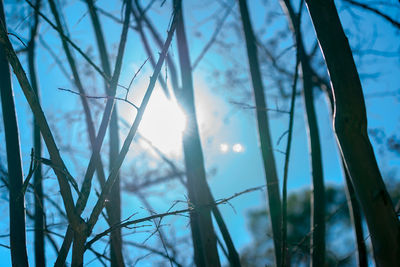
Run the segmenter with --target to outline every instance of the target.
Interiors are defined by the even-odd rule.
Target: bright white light
[[[242,145],[239,143],[235,144],[232,146],[232,148],[233,152],[238,153],[240,153],[244,151],[244,149],[243,145]]]
[[[220,145],[220,151],[223,153],[227,153],[229,149],[229,148],[228,144],[224,143],[223,143],[221,144]]]
[[[164,94],[159,90],[155,90],[152,95],[148,104],[139,128],[139,132],[155,146],[164,153],[169,154],[180,154],[181,150],[182,134],[185,129],[186,123],[186,117],[175,101],[166,98]]]

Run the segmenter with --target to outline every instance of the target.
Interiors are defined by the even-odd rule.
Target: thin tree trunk
[[[368,267],[368,255],[366,247],[365,240],[363,232],[362,220],[361,213],[359,205],[350,177],[346,168],[345,169],[345,164],[342,157],[342,166],[344,173],[346,184],[345,191],[346,189],[346,196],[348,203],[349,212],[350,218],[353,223],[355,230],[355,236],[357,248],[357,258],[359,267]]]
[[[341,165],[343,171],[343,175],[345,179],[345,189],[349,212],[349,216],[352,223],[354,227],[354,231],[357,249],[358,259],[358,267],[368,267],[368,254],[365,242],[362,220],[362,214],[359,202],[356,196],[353,185],[350,178],[349,172],[346,166],[342,153],[340,153]],[[326,83],[327,85],[325,89],[326,97],[329,103],[332,120],[334,122],[334,101],[332,91],[329,90],[330,86]],[[307,56],[306,58],[307,64],[310,64]]]
[[[213,214],[221,233],[228,251],[228,260],[231,266],[241,266],[240,262],[240,258],[234,245],[233,241],[222,216],[217,206],[213,204],[212,210]],[[142,19],[148,27],[156,42],[160,49],[163,45],[161,39],[150,22],[146,16],[143,12],[137,0],[135,1],[139,14],[139,16],[133,8],[132,12],[136,20],[138,26],[138,30],[142,40],[143,44],[153,66],[154,67],[156,63],[152,59],[151,49],[144,33],[142,25]],[[179,90],[177,83],[176,67],[175,66],[169,55],[167,55],[167,62],[171,75],[171,81],[173,89],[176,95],[179,95]],[[163,88],[167,95],[168,89],[164,80],[160,75],[159,77],[159,81]],[[210,189],[206,182],[206,190],[208,193],[210,200],[210,204],[215,202]],[[169,165],[171,165],[176,171],[176,168],[173,163],[167,160]],[[164,155],[161,157],[166,159]]]
[[[355,196],[353,186],[350,180],[349,175],[344,163],[343,159],[341,154],[342,163],[342,167],[345,178],[346,186],[346,194],[351,221],[352,221],[354,226],[355,232],[357,249],[358,253],[358,262],[360,267],[368,266],[367,252],[363,235],[362,222],[361,214],[359,206],[358,201]],[[299,47],[302,65],[309,70],[307,73],[309,75],[313,75],[313,73],[310,64],[309,58],[305,51],[300,28],[298,24],[299,24],[300,19],[296,19],[295,13],[290,1],[285,0],[280,2],[282,2],[286,8],[290,22],[292,25],[291,29],[295,32],[297,43],[299,43]],[[326,95],[330,105],[332,117],[334,113],[334,102],[332,93],[328,90],[326,90]],[[305,76],[305,73],[302,74]]]
[[[54,15],[63,46],[72,72],[75,84],[79,91],[83,105],[89,135],[89,139],[92,149],[94,149],[96,140],[94,125],[92,120],[89,106],[86,98],[85,97],[85,91],[81,82],[80,76],[72,52],[71,52],[67,43],[62,37],[65,34],[55,5],[53,1],[50,1],[50,6]],[[119,129],[115,127],[116,121],[115,113],[113,118],[111,115],[110,130],[110,134],[113,134],[113,138],[109,140],[115,140],[114,136],[117,135],[117,143],[115,146],[115,141],[112,143],[110,151],[112,151],[113,157],[112,155],[111,160],[115,158],[118,153],[118,130],[115,135],[115,129]],[[107,212],[110,218],[115,219],[109,223],[111,224],[116,223],[120,221],[120,209],[114,209],[107,205]],[[105,176],[102,162],[100,156],[96,168],[98,177],[101,185],[105,183]],[[123,266],[122,249],[116,249],[118,255],[116,256],[113,252],[114,257],[111,257],[117,266]],[[119,240],[121,239],[112,238],[111,243],[111,250],[116,246],[121,248]],[[105,72],[108,77],[111,77],[109,64],[107,69],[105,68],[107,72]],[[66,243],[62,247],[68,250],[70,244]],[[71,229],[66,234],[72,235]],[[112,94],[107,91],[108,96]],[[114,237],[118,231],[111,236]],[[65,240],[72,240],[70,237]],[[61,261],[57,260],[58,264]]]
[[[101,203],[101,210],[99,207],[101,197],[105,200],[105,195],[109,198],[115,182],[119,183],[119,169],[121,165],[115,168],[114,163],[118,160],[119,154],[117,150],[116,158],[112,158],[110,164],[113,166],[108,179],[104,185],[100,196],[96,205],[92,212],[89,222],[84,224],[80,231],[74,231],[74,240],[72,254],[72,266],[79,266],[83,264],[83,258],[85,250],[84,248],[87,237],[91,232],[98,218],[97,216],[100,214],[105,202]],[[115,65],[114,73],[107,93],[114,97],[122,65],[122,61],[125,49],[127,38],[129,24],[132,4],[130,0],[125,2],[124,22]],[[85,197],[79,198],[76,205],[78,212],[82,212],[87,202],[91,186],[91,178],[93,174],[88,175],[87,171],[81,190]],[[112,116],[112,109],[107,109],[107,102],[105,113],[110,119]],[[122,254],[119,255],[122,256],[118,259],[114,258],[116,260],[115,264],[123,266]],[[104,128],[99,130],[99,135],[102,130],[101,134],[104,138],[107,123]],[[100,145],[98,151],[94,151],[95,154],[100,152]],[[102,120],[102,124],[107,122],[106,120]],[[112,138],[118,137],[118,133],[116,137],[111,135]],[[114,101],[111,101],[112,105],[114,105]],[[112,181],[109,181],[112,175]],[[116,239],[110,240],[116,242]],[[101,158],[98,153],[97,157]],[[79,240],[75,238],[79,236]],[[107,182],[109,187],[107,189]],[[104,115],[102,119],[105,119]],[[118,147],[114,148],[118,150]],[[88,169],[89,171],[90,162]],[[121,162],[122,165],[123,158]],[[115,215],[112,211],[111,213]],[[96,165],[95,161],[94,165]]]
[[[188,183],[189,199],[194,206],[196,210],[190,214],[195,260],[197,266],[220,266],[219,256],[218,255],[216,237],[213,227],[210,208],[206,207],[210,202],[206,188],[206,177],[202,150],[197,121],[194,99],[194,93],[189,53],[187,43],[182,12],[178,13],[176,35],[177,35],[178,51],[181,71],[182,87],[179,98],[180,103],[187,119],[187,125],[183,135],[183,142],[184,158]],[[174,1],[174,5],[181,5],[181,0]]]
[[[149,101],[151,95],[154,89],[155,84],[170,45],[176,24],[176,13],[180,10],[176,10],[169,30],[167,39],[160,54],[159,59],[155,68],[148,87],[144,96],[141,104],[137,111],[137,114],[133,123],[125,140],[118,156],[114,161],[112,170],[106,182],[103,187],[102,191],[89,217],[88,221],[80,231],[82,235],[74,235],[79,238],[77,245],[74,241],[73,258],[72,266],[78,266],[83,263],[83,259],[82,246],[85,250],[85,243],[88,236],[89,236],[98,220],[107,199],[117,178],[120,169],[139,126],[145,110]],[[113,79],[116,85],[117,78],[122,64],[122,58],[126,40],[129,23],[129,18],[131,6],[131,1],[126,2],[125,18],[123,30],[121,37],[120,45],[116,63],[116,69],[114,72]],[[80,238],[82,236],[85,238]]]
[[[264,89],[259,66],[256,42],[249,15],[246,0],[238,0],[240,8],[240,11],[246,43],[250,71],[254,94],[256,105],[256,110],[259,136],[267,185],[268,199],[272,229],[272,233],[275,249],[275,258],[276,266],[281,266],[281,254],[282,250],[281,229],[282,222],[281,209],[281,204],[279,184],[270,133],[269,121],[266,109],[267,107],[264,93]]]
[[[389,195],[383,182],[367,132],[367,120],[364,99],[361,84],[348,41],[345,35],[333,0],[318,1],[314,0],[307,0],[307,5],[328,69],[332,84],[332,89],[335,101],[334,127],[341,152],[350,175],[356,193],[364,212],[371,236],[376,266],[400,266],[400,235],[399,222],[396,215]]]
[[[107,76],[111,76],[111,69],[105,41],[101,25],[94,5],[93,0],[87,0],[86,2],[88,6],[89,12],[95,33],[102,66],[103,70]],[[113,186],[107,207],[107,211],[109,218],[110,225],[111,225],[121,222],[121,200],[120,187],[119,172],[117,178],[117,179]],[[117,107],[115,106],[111,116],[109,132],[110,143],[109,154],[109,170],[112,171],[112,163],[119,153],[119,132]],[[122,252],[122,242],[121,229],[118,228],[117,230],[112,232],[110,236],[111,242],[110,248],[111,260],[111,267],[124,266],[124,262]],[[107,90],[108,86],[105,85],[107,95],[113,94]]]
[[[288,247],[287,232],[287,190],[288,172],[290,155],[292,142],[293,126],[296,95],[298,75],[299,75],[299,55],[298,48],[297,46],[296,57],[295,70],[292,88],[292,92],[290,104],[288,134],[286,147],[285,154],[284,171],[283,175],[282,196],[282,249],[281,262],[283,267],[290,266],[290,255]]]
[[[311,226],[312,230],[311,247],[311,266],[323,266],[325,262],[325,191],[323,178],[323,174],[320,142],[317,119],[315,112],[313,92],[313,85],[309,68],[305,65],[302,64],[303,82],[303,96],[305,104],[308,127],[308,138],[311,160],[312,182],[313,187],[312,188],[311,200],[312,204],[311,213]]]
[[[178,9],[175,10],[171,25],[169,29],[167,38],[164,44],[157,63],[152,75],[147,89],[140,106],[137,111],[137,114],[124,142],[118,157],[114,160],[113,169],[110,174],[94,207],[87,223],[88,228],[86,233],[91,233],[101,213],[109,194],[116,179],[117,175],[128,152],[130,146],[137,131],[145,111],[159,74],[172,40],[176,25],[176,14],[181,11]],[[130,1],[127,2],[126,12],[128,12],[130,8]],[[124,31],[126,30],[128,25],[124,23]],[[89,248],[93,242],[88,242],[91,244],[87,244],[87,248]]]
[[[27,252],[26,247],[25,212],[24,196],[22,195],[23,175],[18,126],[11,80],[11,74],[10,69],[3,44],[0,44],[0,90],[3,118],[6,146],[7,161],[9,178],[9,217],[10,241],[11,259],[13,266],[28,266]],[[3,0],[0,0],[0,22],[5,29],[6,27]]]
[[[43,181],[41,164],[38,164],[34,174],[34,200],[35,204],[34,223],[34,239],[35,261],[35,266],[46,266],[45,256],[44,225],[45,216],[44,209],[43,190],[42,179]],[[39,15],[37,11],[35,11],[33,25],[30,32],[30,40],[28,44],[28,64],[30,80],[32,88],[40,102],[40,95],[37,77],[35,59],[35,51],[39,22]],[[40,158],[42,154],[42,148],[40,130],[34,117],[33,126],[33,140],[35,156]],[[41,0],[37,0],[35,4],[37,10],[40,10]]]
[[[109,202],[107,206],[107,212],[109,217],[110,225],[116,224],[121,222],[121,203],[120,180],[120,175],[118,171],[116,180],[112,188],[111,192],[109,196]],[[110,173],[113,168],[113,164],[114,160],[118,157],[119,151],[119,135],[118,118],[116,106],[115,106],[111,117],[109,129],[110,146],[109,151],[109,167]],[[125,266],[124,263],[122,251],[122,240],[121,229],[119,228],[110,234],[110,241],[111,267],[120,267]]]
[[[310,266],[323,266],[325,262],[325,190],[324,186],[322,162],[320,140],[318,126],[314,104],[312,73],[306,58],[305,52],[300,34],[300,25],[296,25],[296,21],[300,21],[298,16],[301,16],[301,9],[298,15],[296,15],[289,0],[283,0],[283,3],[286,7],[287,15],[296,38],[302,70],[303,84],[303,97],[305,104],[307,126],[308,140],[310,152],[312,177],[311,212],[311,232],[312,232],[310,248],[311,256]]]

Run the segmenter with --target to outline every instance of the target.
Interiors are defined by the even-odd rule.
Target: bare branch
[[[127,103],[132,106],[137,110],[140,108],[133,103],[125,98],[116,97],[110,96],[92,96],[84,94],[68,89],[59,87],[58,89],[62,91],[70,92],[71,93],[82,96],[87,98],[96,99],[104,99],[119,100]]]
[[[62,38],[66,41],[90,64],[106,81],[111,82],[111,78],[106,75],[87,55],[85,52],[83,52],[81,48],[80,48],[67,36],[55,25],[51,22],[49,18],[37,9],[35,5],[32,4],[29,0],[25,0],[28,4],[30,6],[47,22],[50,26],[60,34]]]
[[[218,200],[210,204],[201,207],[197,207],[189,206],[189,208],[172,211],[170,211],[163,213],[153,215],[139,219],[122,222],[118,224],[114,225],[108,229],[96,235],[91,240],[86,243],[85,248],[86,249],[90,248],[92,245],[94,243],[103,237],[107,235],[118,228],[122,228],[131,225],[153,220],[158,218],[162,218],[168,216],[176,215],[184,213],[192,212],[196,212],[198,210],[202,208],[209,208],[216,205],[226,204],[231,200],[245,194],[256,191],[262,190],[267,186],[263,185],[261,186],[249,188],[243,191],[234,194],[230,197]]]

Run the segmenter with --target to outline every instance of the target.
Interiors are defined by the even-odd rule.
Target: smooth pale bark
[[[34,222],[34,240],[35,262],[35,266],[46,266],[45,255],[45,244],[44,237],[45,219],[43,195],[42,174],[42,168],[41,164],[38,164],[33,176],[34,186],[34,201],[35,205]],[[35,56],[35,51],[39,22],[39,14],[35,11],[33,17],[34,21],[30,31],[30,39],[28,43],[27,50],[29,74],[31,85],[40,102],[40,96],[39,87],[37,79]],[[42,149],[40,129],[34,117],[33,126],[33,141],[35,157],[41,157],[42,153]],[[41,5],[41,0],[37,0],[35,4],[38,11]]]
[[[376,265],[381,266],[400,266],[400,235],[399,222],[396,215],[389,195],[383,182],[367,132],[367,120],[364,100],[361,83],[359,77],[348,41],[345,35],[333,0],[309,0],[306,1],[322,52],[330,75],[335,103],[334,124],[337,140],[356,193],[364,212],[371,237]]]
[[[305,109],[307,126],[308,141],[310,154],[312,177],[311,204],[311,240],[310,247],[311,259],[310,266],[323,266],[325,262],[325,190],[324,186],[322,162],[321,147],[318,126],[314,103],[312,72],[306,58],[305,50],[303,44],[300,34],[300,25],[295,25],[301,15],[296,15],[289,0],[283,0],[283,5],[286,6],[287,15],[296,39],[296,44],[298,48],[299,57],[302,69],[303,87],[303,97],[305,105]]]
[[[259,137],[261,145],[261,149],[267,184],[268,202],[272,228],[272,233],[275,249],[275,261],[277,266],[281,266],[281,255],[282,247],[281,236],[282,216],[279,184],[270,133],[269,122],[267,112],[267,107],[258,59],[256,42],[249,15],[246,0],[238,0],[239,4],[244,34],[245,35],[248,58],[250,68],[250,72],[253,88],[256,105],[256,111],[258,127]]]
[[[103,71],[107,76],[111,76],[111,69],[107,49],[100,21],[94,6],[93,0],[88,0],[86,1],[93,26],[96,38]],[[119,172],[118,174],[117,180],[114,184],[109,199],[107,207],[107,212],[109,219],[110,226],[121,221],[121,198],[120,189]],[[119,134],[117,106],[115,106],[112,113],[110,122],[109,131],[110,144],[109,153],[109,170],[112,171],[112,163],[119,153]],[[124,262],[122,252],[122,241],[121,230],[118,229],[112,232],[110,236],[111,242],[110,247],[111,265],[112,267],[119,266],[124,266]],[[107,91],[107,83],[105,86],[107,95],[112,95],[112,93]]]
[[[3,44],[0,44],[0,92],[3,118],[6,148],[9,181],[9,214],[10,242],[11,260],[13,266],[28,266],[27,252],[26,247],[25,216],[25,209],[24,196],[22,195],[23,175],[18,126],[11,80],[11,74],[9,65],[4,48]],[[5,20],[3,0],[0,0],[0,22],[5,29]]]
[[[176,31],[180,66],[181,71],[182,87],[179,98],[181,106],[186,116],[187,122],[186,128],[183,134],[183,143],[184,157],[189,195],[189,200],[194,206],[196,210],[190,213],[190,221],[194,248],[195,260],[197,266],[220,266],[219,256],[218,255],[216,237],[213,227],[210,208],[205,206],[210,205],[210,199],[206,189],[206,178],[203,155],[197,121],[194,99],[194,93],[189,53],[186,37],[182,12],[179,12],[177,20],[177,27]],[[174,1],[175,5],[180,5],[181,1]]]

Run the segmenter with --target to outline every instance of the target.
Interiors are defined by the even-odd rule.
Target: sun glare
[[[171,155],[179,155],[181,151],[182,134],[185,129],[186,123],[186,118],[183,112],[175,101],[171,99],[167,99],[161,90],[155,90],[152,95],[149,102],[140,125],[139,130],[140,134],[147,138],[150,142],[164,153]]]

